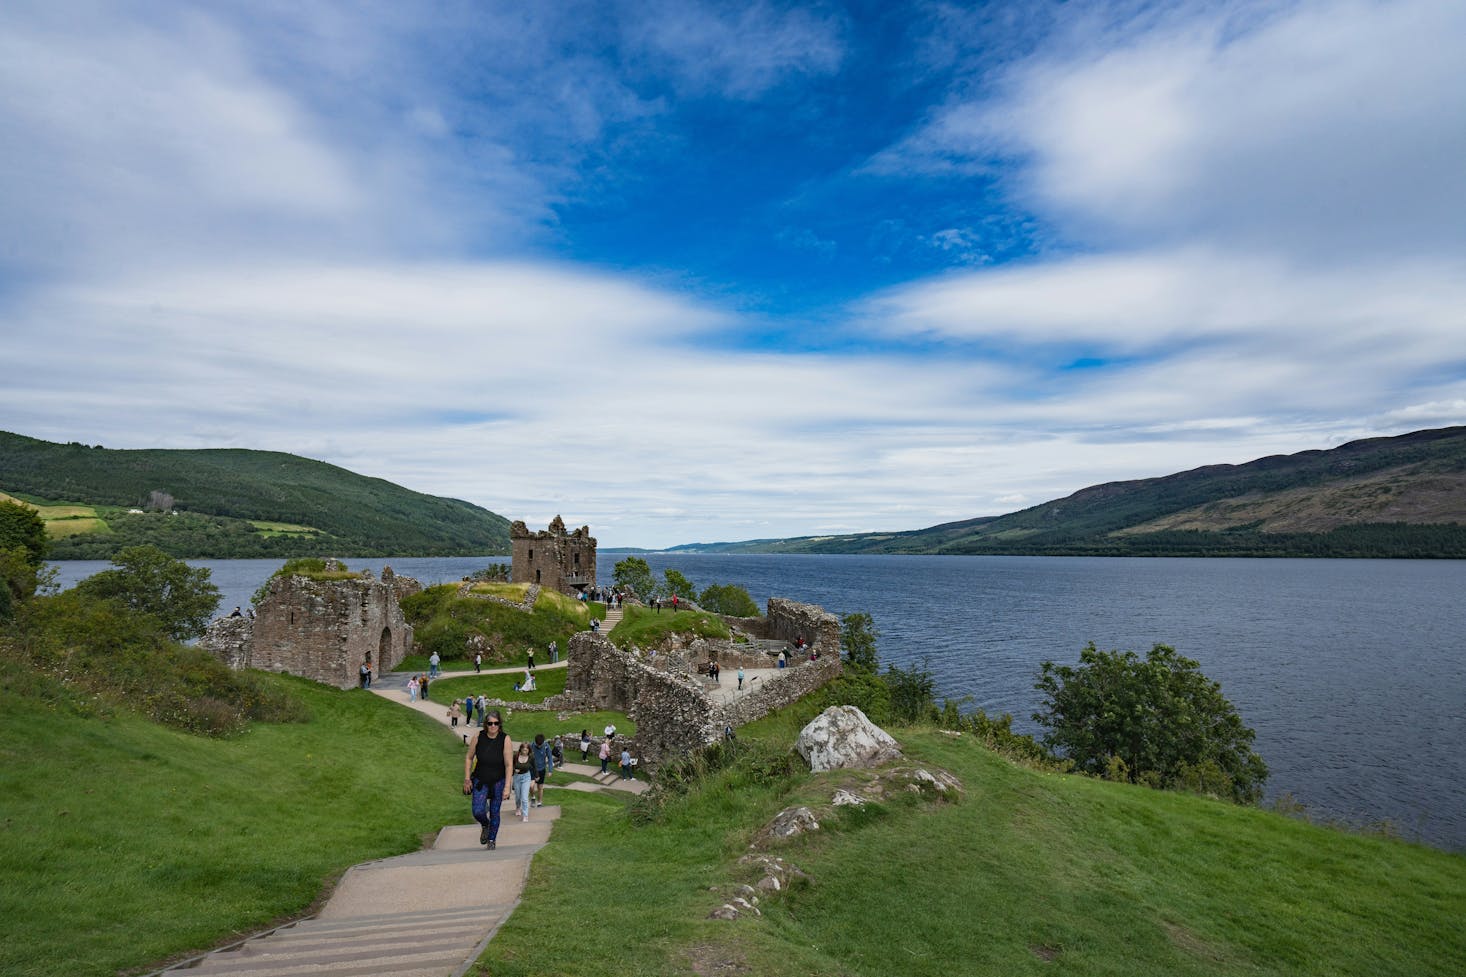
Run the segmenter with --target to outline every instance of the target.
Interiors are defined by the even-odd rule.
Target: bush
[[[649,565],[645,559],[633,556],[625,558],[614,565],[613,580],[615,588],[622,591],[628,591],[643,600],[649,599],[656,589],[655,580]]]
[[[726,585],[713,584],[706,588],[697,599],[699,605],[709,611],[734,617],[753,617],[760,615],[760,609],[747,590],[742,586],[730,584]]]
[[[112,558],[114,569],[100,572],[80,582],[75,589],[91,598],[116,600],[135,612],[150,615],[159,622],[165,635],[174,640],[183,640],[201,635],[218,606],[220,591],[211,583],[209,569],[191,567],[151,545],[123,549]]]
[[[1048,730],[1044,743],[1073,761],[1078,769],[1091,775],[1116,777],[1124,772],[1132,782],[1223,796],[1242,804],[1257,802],[1268,773],[1265,763],[1251,748],[1255,732],[1243,724],[1232,704],[1221,694],[1220,686],[1200,672],[1198,663],[1178,655],[1173,648],[1157,644],[1143,660],[1133,652],[1101,652],[1091,643],[1083,650],[1078,668],[1044,662],[1036,688],[1044,694],[1044,709],[1032,717]]]
[[[66,689],[68,698],[94,698],[138,712],[158,722],[194,733],[217,736],[240,732],[250,720],[273,722],[302,721],[309,718],[303,705],[283,691],[248,673],[234,672],[202,650],[173,642],[154,615],[138,612],[116,599],[95,597],[77,587],[58,595],[38,597],[26,604],[0,645],[0,651],[25,667],[39,671]]]

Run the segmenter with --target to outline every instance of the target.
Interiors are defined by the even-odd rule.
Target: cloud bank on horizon
[[[681,2],[193,4],[20,0],[0,8],[0,365],[0,427],[36,437],[120,447],[245,447],[295,452],[541,524],[558,512],[613,546],[903,529],[1023,508],[1092,485],[1466,421],[1466,87],[1458,83],[1466,7],[1453,0],[1148,3],[1119,0],[965,6]]]

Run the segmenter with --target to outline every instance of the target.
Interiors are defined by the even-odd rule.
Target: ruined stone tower
[[[523,521],[515,521],[510,528],[512,551],[512,581],[518,583],[533,583],[570,595],[574,595],[596,586],[596,539],[590,535],[588,525],[568,533],[561,517],[557,515],[550,524],[548,530],[531,533]]]

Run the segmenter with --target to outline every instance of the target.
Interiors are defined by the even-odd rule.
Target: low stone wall
[[[546,707],[556,709],[607,709],[625,712],[637,723],[636,745],[640,763],[653,769],[665,758],[699,749],[721,737],[726,726],[740,726],[793,702],[836,677],[842,668],[838,653],[821,656],[817,662],[796,661],[783,670],[765,671],[767,684],[725,706],[713,702],[700,683],[684,671],[685,665],[669,669],[665,655],[650,661],[615,647],[602,634],[580,631],[569,642],[566,692],[545,702]]]
[[[730,725],[736,728],[753,721],[794,702],[838,677],[842,670],[841,658],[837,655],[820,656],[816,661],[802,661],[777,671],[777,680],[772,681],[720,708],[721,725]]]

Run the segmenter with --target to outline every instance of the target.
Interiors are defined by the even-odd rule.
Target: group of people
[[[426,674],[419,673],[409,678],[407,688],[410,703],[420,700],[427,702],[430,677]]]
[[[463,793],[471,798],[471,812],[481,827],[479,842],[492,850],[496,848],[503,802],[513,799],[514,816],[529,821],[531,808],[542,807],[544,786],[555,767],[564,763],[564,745],[560,736],[550,740],[541,732],[532,739],[515,743],[505,729],[502,715],[498,709],[488,709],[482,715],[480,731],[469,741],[464,768]],[[601,749],[602,771],[606,772],[615,726],[610,725]],[[621,753],[622,777],[633,780],[634,763],[627,747]],[[583,761],[588,757],[592,740],[589,731],[583,729],[579,738]]]

